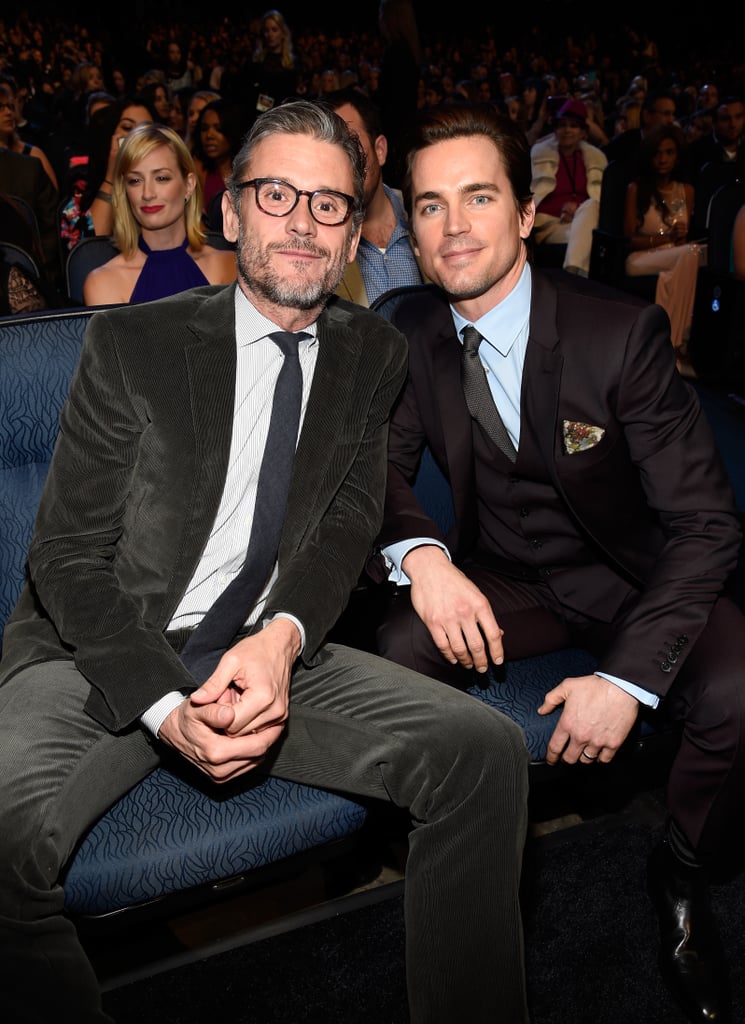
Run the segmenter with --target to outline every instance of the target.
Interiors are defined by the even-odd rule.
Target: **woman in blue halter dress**
[[[85,305],[104,305],[146,302],[207,284],[229,284],[236,279],[235,255],[232,249],[219,249],[206,244],[202,221],[202,195],[192,156],[180,136],[171,129],[160,124],[144,123],[134,128],[122,145],[116,162],[112,195],[113,219],[113,241],[120,253],[89,273],[83,288]]]

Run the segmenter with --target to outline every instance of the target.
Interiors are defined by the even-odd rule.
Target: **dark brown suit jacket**
[[[61,419],[61,431],[48,476],[29,553],[30,579],[5,629],[0,682],[26,665],[57,658],[71,658],[93,685],[88,712],[112,732],[126,727],[166,692],[195,686],[164,633],[193,575],[213,525],[225,481],[232,433],[235,378],[234,286],[206,286],[155,302],[104,310],[93,317],[86,332],[81,357]],[[265,613],[284,611],[298,617],[306,630],[305,663],[311,663],[358,579],[382,519],[389,409],[404,381],[406,341],[390,324],[366,310],[334,297],[319,319],[319,350],[312,388],[299,440],[279,555],[279,576],[269,596]]]
[[[667,320],[661,308],[566,274],[548,275],[532,269],[533,287],[529,337],[521,396],[521,438],[529,431],[569,515],[600,558],[639,588],[639,600],[619,625],[617,637],[599,668],[663,696],[675,679],[736,562],[741,538],[731,486],[695,392],[676,370]],[[460,383],[460,347],[447,301],[430,292],[406,299],[392,319],[409,340],[409,375],[391,422],[387,498],[381,546],[422,535],[444,539],[457,562],[469,553],[478,539],[471,423]],[[456,524],[445,538],[416,500],[412,487],[420,454],[426,444],[452,487]],[[563,421],[597,426],[604,432],[598,444],[568,455],[563,436]],[[661,652],[684,633],[690,641],[670,672],[660,671]]]

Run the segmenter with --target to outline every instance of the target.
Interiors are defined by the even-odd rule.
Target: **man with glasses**
[[[237,244],[238,285],[206,286],[155,302],[97,312],[85,336],[29,554],[30,580],[6,629],[0,670],[0,954],[12,986],[2,986],[0,1008],[16,1024],[107,1022],[95,979],[63,910],[63,863],[85,827],[172,751],[178,752],[217,785],[255,770],[407,807],[415,824],[410,838],[406,877],[407,982],[413,1024],[527,1022],[518,890],[527,811],[527,753],[521,731],[508,718],[468,696],[368,654],[324,641],[347,601],[382,519],[389,409],[404,381],[407,349],[402,335],[374,313],[331,296],[346,266],[354,257],[363,215],[364,155],[340,116],[304,100],[279,106],[259,116],[235,161],[223,211],[226,236]],[[275,415],[286,380],[295,385],[294,425],[276,431],[276,452],[288,438],[295,451],[280,537],[252,581],[239,569],[251,560],[254,530],[266,517],[283,458],[275,455]],[[234,619],[224,654],[204,642],[217,619]],[[256,598],[233,598],[233,584],[255,583]]]

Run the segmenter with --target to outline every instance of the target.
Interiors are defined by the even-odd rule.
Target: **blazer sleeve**
[[[697,395],[674,367],[666,321],[654,305],[641,312],[629,337],[614,390],[615,411],[621,430],[613,449],[592,466],[590,489],[612,471],[615,494],[606,489],[605,516],[599,510],[597,535],[606,528],[606,547],[620,551],[626,563],[646,547],[646,567],[637,600],[622,614],[613,642],[601,660],[601,670],[633,682],[664,697],[705,626],[713,606],[736,565],[742,537],[731,484]],[[576,480],[576,507],[593,503],[585,485]],[[641,499],[635,508],[630,496],[639,486]],[[672,661],[665,656],[672,649],[676,653]]]
[[[62,411],[58,440],[42,496],[28,558],[32,587],[61,641],[64,650],[71,653],[78,668],[93,685],[87,711],[113,733],[128,725],[168,690],[193,689],[196,684],[166,640],[162,629],[144,611],[149,595],[163,592],[169,569],[146,557],[150,578],[141,577],[138,584],[126,582],[121,547],[144,549],[144,545],[125,538],[138,530],[138,520],[150,520],[149,494],[157,490],[156,482],[142,467],[149,460],[142,446],[158,444],[145,438],[153,432],[147,405],[134,394],[114,334],[104,314],[96,314],[88,325],[78,366]],[[170,520],[150,525],[151,546],[167,546],[158,530],[177,530],[176,514]],[[160,486],[169,491],[171,503],[180,504],[183,497],[168,486],[167,469],[162,467]],[[152,465],[159,463],[154,451]]]
[[[446,545],[454,555],[458,549],[465,529],[457,520],[446,538],[439,524],[422,506],[414,489],[424,448],[429,447],[434,460],[452,488],[454,483],[447,468],[447,451],[443,429],[437,410],[442,401],[450,410],[449,427],[452,437],[458,439],[460,420],[451,395],[435,397],[450,381],[452,368],[459,382],[459,348],[453,336],[452,316],[445,300],[430,296],[425,300],[402,304],[393,320],[409,341],[409,362],[406,382],[392,412],[389,436],[387,482],[384,518],[375,553],[367,568],[368,574],[379,583],[387,578],[388,570],[380,550],[397,542],[419,537],[427,537]],[[464,419],[464,445],[455,444],[461,451],[470,436],[470,419]],[[433,349],[445,348],[446,355],[434,366]],[[454,356],[447,345],[451,340]]]

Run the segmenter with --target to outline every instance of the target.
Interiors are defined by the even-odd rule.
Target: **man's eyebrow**
[[[500,191],[499,187],[493,182],[476,182],[463,186],[460,190],[462,193],[467,194],[486,191],[496,192]]]
[[[479,192],[492,192],[496,193],[500,191],[499,186],[491,182],[474,182],[460,186],[458,190],[459,194],[463,195],[467,195]],[[436,200],[442,198],[442,193],[432,190],[428,190],[417,194],[414,198],[415,202],[430,200]]]
[[[440,198],[440,193],[432,190],[428,190],[416,194],[414,198],[415,202],[422,200],[431,200]]]

